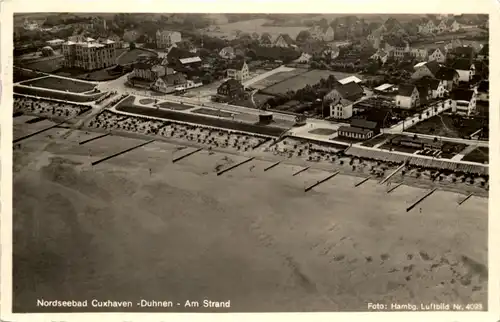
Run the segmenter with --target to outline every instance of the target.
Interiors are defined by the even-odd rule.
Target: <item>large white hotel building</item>
[[[109,67],[115,65],[116,53],[116,47],[115,42],[107,39],[97,41],[91,38],[87,38],[80,36],[71,36],[62,46],[62,50],[64,57],[64,66],[71,68],[80,68],[86,70],[94,70]]]

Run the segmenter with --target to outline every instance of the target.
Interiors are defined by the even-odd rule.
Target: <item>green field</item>
[[[312,70],[307,72],[294,77],[293,77],[262,90],[262,93],[270,95],[282,95],[290,91],[296,91],[303,88],[307,85],[314,85],[320,82],[321,79],[327,79],[330,75],[334,75],[335,73],[330,71],[324,70]]]
[[[117,56],[117,64],[122,65],[130,64],[131,63],[135,62],[140,55],[145,54],[154,57],[158,55],[148,50],[147,50],[136,48],[137,49],[133,49],[126,52],[120,57]]]
[[[23,85],[50,89],[62,91],[67,91],[77,93],[81,93],[90,91],[94,89],[95,85],[90,83],[73,80],[65,78],[51,77],[46,77],[23,83]]]

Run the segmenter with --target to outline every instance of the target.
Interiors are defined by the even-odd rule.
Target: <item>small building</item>
[[[233,79],[240,81],[242,81],[248,78],[249,78],[249,70],[248,66],[244,60],[242,60],[238,61],[232,62],[227,70],[227,77]]]
[[[276,39],[273,44],[275,47],[279,47],[288,48],[294,46],[295,44],[294,40],[287,34],[280,34]]]
[[[194,57],[180,58],[179,60],[180,64],[184,66],[191,65],[200,65],[202,61],[200,57],[198,56],[192,56]]]
[[[448,58],[451,60],[462,59],[467,59],[471,64],[473,60],[476,55],[476,50],[473,46],[467,45],[463,45],[455,48],[449,52],[448,53]]]
[[[421,79],[420,79],[415,82],[417,86],[427,86],[431,92],[431,98],[435,99],[444,97],[445,89],[444,82],[441,80],[435,78],[425,77]]]
[[[185,75],[181,73],[172,74],[159,77],[154,84],[153,87],[154,90],[164,93],[171,93],[176,92],[178,88],[183,86],[183,85],[187,84],[187,79]]]
[[[392,93],[394,90],[395,85],[391,84],[385,83],[387,84],[383,84],[373,89],[376,94],[383,94],[383,95]]]
[[[182,41],[182,37],[181,33],[177,31],[165,30],[158,30],[156,33],[156,44],[157,48],[168,48]]]
[[[225,59],[234,59],[236,56],[235,51],[233,47],[225,47],[219,52],[219,56]]]
[[[329,46],[323,50],[322,53],[323,57],[332,60],[336,59],[340,54],[340,50],[335,46]]]
[[[473,90],[457,88],[451,92],[451,104],[452,112],[462,115],[468,116],[472,114],[476,109],[476,94]]]
[[[467,59],[458,59],[452,64],[452,68],[456,70],[458,72],[459,76],[459,81],[466,82],[470,82],[475,74],[475,67],[473,63],[472,63]]]
[[[435,61],[429,61],[431,62],[419,63],[414,66],[415,71],[410,78],[415,79],[419,79],[427,76],[428,77],[435,77],[440,68],[440,64]]]
[[[229,79],[218,87],[217,92],[218,95],[220,95],[232,98],[238,97],[242,96],[245,92],[244,87],[241,83],[241,82],[235,79]]]
[[[310,29],[309,28],[309,32],[312,38],[323,41],[328,42],[332,42],[335,38],[335,32],[333,28],[329,25],[325,26],[316,25]]]
[[[396,107],[404,109],[412,109],[417,107],[420,105],[419,94],[418,90],[416,86],[412,84],[401,84],[398,89],[398,93],[396,96]]]
[[[412,48],[410,52],[410,55],[419,61],[424,61],[428,60],[428,50],[423,48]]]
[[[379,128],[377,123],[372,121],[368,121],[364,119],[352,119],[349,127],[345,126],[339,127],[338,131],[338,135],[342,137],[352,138],[361,140],[365,140],[369,139],[379,132]]]
[[[384,64],[386,63],[389,57],[389,56],[388,52],[382,49],[378,49],[376,53],[371,56],[370,59],[375,60],[381,59],[379,60]]]
[[[416,85],[419,95],[420,106],[421,105],[425,105],[429,102],[432,97],[432,91],[427,83],[420,83]]]
[[[341,99],[335,103],[332,102],[330,105],[330,114],[329,116],[334,118],[337,119],[348,119],[352,117],[353,113],[353,102],[345,99]]]
[[[431,61],[435,61],[439,63],[443,63],[446,62],[447,51],[443,48],[445,47],[436,47],[438,48],[433,48],[428,50],[428,60]]]
[[[340,126],[338,129],[338,135],[339,137],[350,138],[360,140],[367,140],[373,137],[374,136],[374,132],[372,130],[361,128],[349,126]]]
[[[53,48],[57,48],[62,46],[63,43],[65,43],[65,40],[59,39],[54,39],[52,40],[46,41],[46,44],[51,47]]]
[[[159,77],[176,73],[176,71],[171,68],[167,67],[167,65],[162,63],[159,59],[153,58],[148,57],[150,60],[140,61],[132,65],[133,69],[131,73],[129,74],[128,79],[134,79],[134,78],[143,80],[148,81],[155,82]]]
[[[459,84],[459,78],[460,78],[458,73],[455,69],[443,66],[441,66],[435,77],[435,78],[440,80],[443,81],[443,85],[445,89],[449,92],[450,91],[456,86]]]
[[[423,18],[418,28],[418,32],[421,34],[431,34],[435,33],[437,28],[436,24],[436,20],[431,18]]]
[[[393,38],[388,38],[383,41],[385,41],[385,45],[384,47],[385,51],[389,52],[389,55],[395,59],[398,60],[404,59],[406,54],[410,53],[411,49],[409,43],[405,40],[395,37],[391,37]]]
[[[308,63],[311,59],[312,57],[313,56],[307,53],[303,52],[299,58],[298,58],[293,62],[304,64]]]
[[[260,45],[266,47],[272,46],[273,44],[272,36],[271,35],[267,33],[263,33],[260,38]]]
[[[350,76],[345,78],[344,78],[338,81],[339,83],[343,85],[347,84],[351,82],[358,84],[362,82],[362,80],[355,76]]]

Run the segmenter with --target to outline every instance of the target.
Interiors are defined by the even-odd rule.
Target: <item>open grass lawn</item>
[[[199,108],[191,111],[194,113],[203,114],[208,115],[221,117],[230,118],[232,117],[233,113],[222,111],[212,109],[204,108]]]
[[[258,82],[250,86],[257,89],[264,89],[278,83],[299,75],[307,72],[307,69],[300,68],[296,68],[296,69],[289,71],[276,73]]]
[[[321,135],[331,135],[335,133],[336,131],[332,129],[324,128],[318,128],[310,131],[308,133],[312,134]]]
[[[275,85],[271,86],[261,91],[265,94],[272,95],[277,95],[284,94],[289,91],[296,91],[303,88],[307,85],[314,85],[318,83],[322,78],[325,79],[329,77],[330,75],[334,75],[335,73],[330,71],[324,70],[312,70],[307,72],[288,79]]]
[[[464,156],[463,161],[467,161],[474,162],[482,163],[489,162],[489,148],[485,147],[478,147],[472,151],[468,154]]]
[[[156,100],[147,98],[145,99],[140,99],[139,102],[141,104],[147,105],[152,103]]]
[[[147,116],[156,117],[168,120],[179,121],[203,125],[223,128],[254,133],[278,137],[282,133],[283,129],[279,127],[247,123],[239,122],[217,118],[206,117],[206,116],[187,113],[179,113],[166,109],[154,109],[146,107],[143,107],[133,104],[135,97],[130,97],[119,103],[115,110]]]
[[[40,60],[40,61],[29,63],[23,63],[19,66],[47,73],[52,73],[56,71],[61,68],[64,60],[65,59],[61,56],[53,58]]]
[[[13,72],[13,82],[15,83],[32,79],[44,76],[44,74],[38,72],[26,70],[14,67]]]
[[[461,126],[454,125],[452,117],[448,115],[438,115],[432,117],[413,126],[406,130],[408,132],[431,135],[441,136],[455,138],[468,138],[473,133],[482,128],[482,123],[480,119],[471,118],[467,119],[463,117]]]
[[[26,82],[22,85],[45,88],[63,91],[67,91],[77,93],[81,93],[90,91],[94,89],[96,85],[92,84],[63,78],[53,77],[48,77],[44,78],[38,79],[31,81]]]
[[[362,143],[363,146],[372,147],[382,142],[387,139],[389,139],[395,135],[387,134],[382,134]]]
[[[117,59],[117,64],[122,65],[129,64],[135,62],[139,56],[140,55],[145,54],[154,57],[158,55],[148,50],[146,50],[137,48],[135,49],[129,50],[122,56]]]
[[[47,98],[51,98],[55,99],[64,100],[72,102],[77,102],[81,103],[94,101],[106,93],[98,93],[91,95],[79,95],[71,93],[55,92],[46,90],[39,88],[32,88],[28,87],[14,86],[13,90],[14,93],[30,95]]]
[[[193,108],[194,107],[193,105],[181,104],[169,102],[165,102],[157,104],[160,108],[175,110],[181,111]]]

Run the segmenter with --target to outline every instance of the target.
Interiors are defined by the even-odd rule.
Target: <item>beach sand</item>
[[[474,196],[458,207],[457,201],[466,196],[444,191],[437,191],[408,213],[405,209],[428,190],[403,185],[388,194],[388,187],[371,180],[354,187],[362,178],[340,174],[307,192],[303,188],[333,173],[312,168],[292,177],[302,167],[282,164],[267,171],[262,170],[274,162],[254,160],[219,176],[215,172],[246,158],[218,152],[201,151],[172,164],[172,158],[193,149],[158,141],[93,166],[89,163],[142,142],[138,139],[110,136],[81,145],[77,142],[97,135],[76,130],[65,140],[56,137],[65,129],[53,129],[22,141],[20,148],[14,150],[13,222],[14,234],[13,312],[49,312],[36,306],[36,299],[55,300],[87,299],[112,300],[167,300],[182,304],[186,301],[231,301],[231,308],[212,311],[365,311],[370,303],[476,303],[481,303],[487,309],[487,245],[488,199]],[[181,305],[170,309],[135,308],[131,311],[190,311]],[[16,135],[21,135],[27,124],[14,125]],[[196,312],[205,312],[211,309],[197,308]]]

